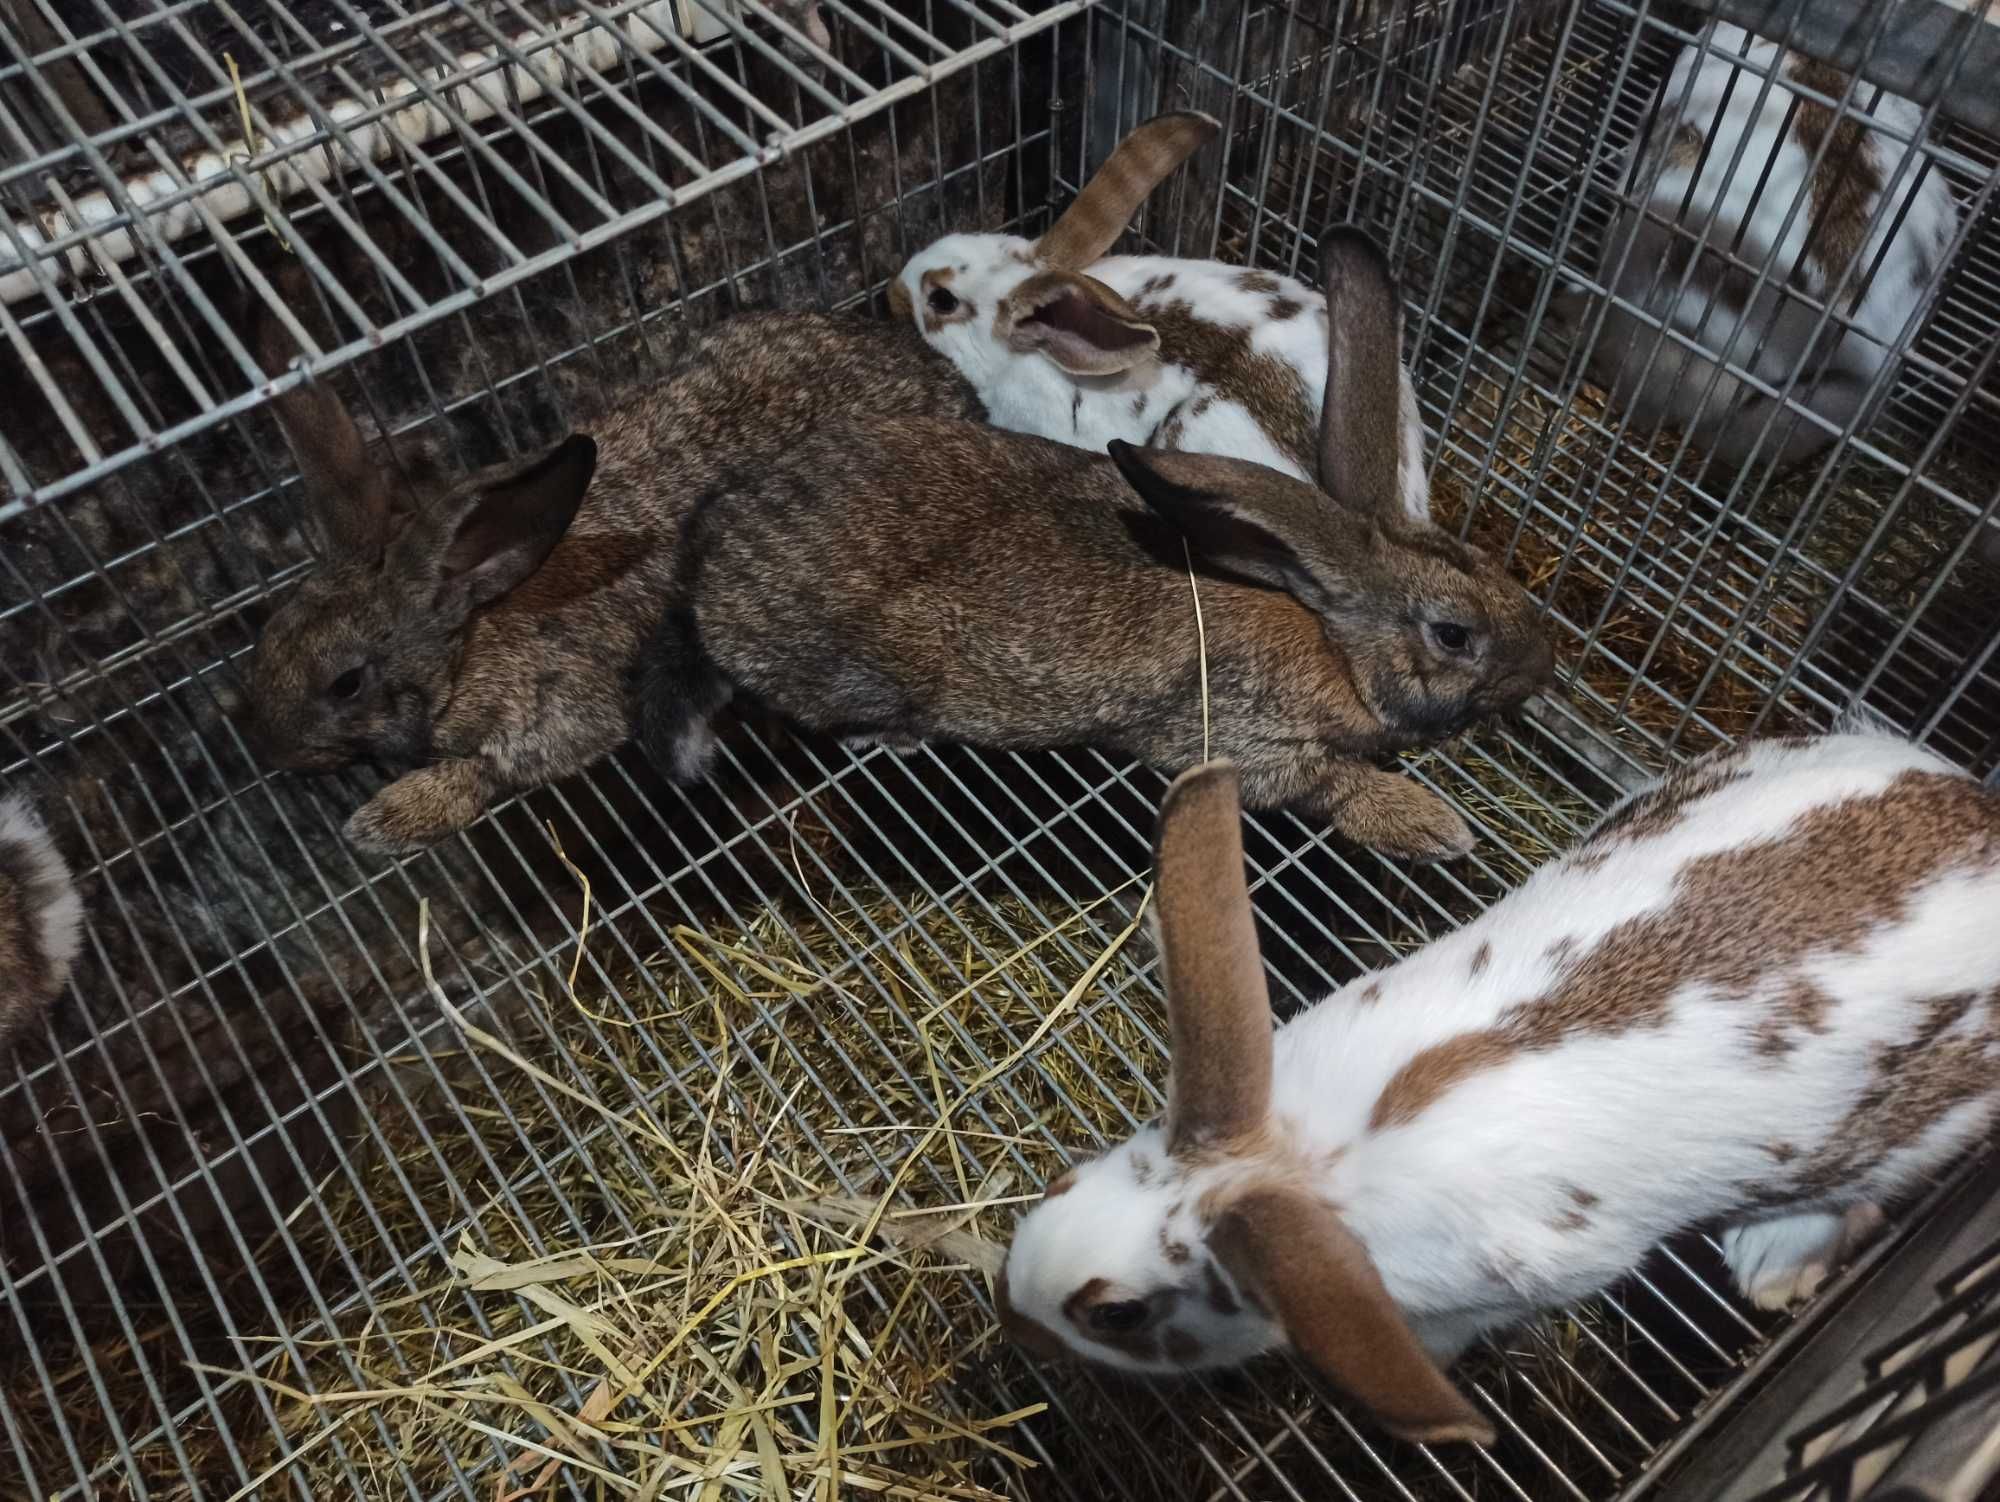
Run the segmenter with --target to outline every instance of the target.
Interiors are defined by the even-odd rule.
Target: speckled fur
[[[819,424],[856,411],[977,416],[977,403],[947,365],[901,328],[856,318],[814,314],[754,314],[724,323],[658,388],[609,411],[590,425],[596,467],[568,533],[527,580],[460,623],[436,605],[431,581],[468,495],[494,483],[491,475],[475,476],[438,499],[408,501],[413,516],[385,547],[339,553],[279,611],[259,644],[252,691],[262,737],[281,763],[311,770],[367,756],[414,767],[354,814],[348,836],[366,850],[417,850],[474,821],[495,796],[574,774],[628,737],[629,672],[638,648],[655,626],[671,573],[676,529],[693,502],[721,478],[806,442]],[[332,698],[327,686],[363,664],[368,687],[351,701]]]
[[[819,730],[961,740],[1010,749],[1098,743],[1174,771],[1203,759],[1202,653],[1182,536],[1140,498],[1112,460],[1060,444],[937,419],[826,425],[762,470],[717,489],[693,516],[666,638],[650,654],[645,739],[664,765],[728,693],[687,666],[706,657],[723,680]],[[1330,504],[1310,487],[1240,461],[1134,451],[1134,462],[1244,490],[1274,488],[1313,519],[1299,539],[1325,592],[1317,614],[1291,595],[1197,566],[1213,750],[1239,760],[1252,803],[1299,806],[1368,843],[1407,854],[1449,855],[1457,818],[1418,787],[1353,760],[1425,743],[1514,704],[1545,681],[1550,661],[1533,605],[1495,563],[1439,531],[1381,522]],[[1458,670],[1431,661],[1406,614],[1419,604],[1459,607],[1488,625],[1496,641],[1484,667]]]

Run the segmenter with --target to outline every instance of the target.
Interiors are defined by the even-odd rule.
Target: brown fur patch
[[[1809,160],[1824,151],[1810,180],[1812,220],[1808,228],[1809,255],[1823,268],[1826,288],[1831,289],[1845,274],[1866,243],[1872,204],[1884,185],[1879,155],[1861,118],[1801,96],[1794,117],[1794,129]],[[1847,92],[1850,78],[1839,70],[1797,54],[1788,54],[1783,72],[1796,83],[1838,100]],[[1858,280],[1850,286],[1840,305],[1851,311],[1862,290]]]
[[[1162,1227],[1160,1238],[1162,1254],[1168,1262],[1178,1265],[1186,1263],[1191,1257],[1191,1250],[1186,1243],[1173,1238],[1167,1228]]]
[[[1799,1148],[1788,1142],[1776,1141],[1765,1145],[1765,1150],[1775,1162],[1782,1165],[1792,1161],[1798,1156]]]
[[[1870,1082],[1820,1150],[1799,1167],[1791,1180],[1797,1194],[1822,1196],[1862,1176],[1884,1157],[1913,1144],[1951,1109],[1992,1091],[2000,1045],[2000,1028],[1994,1013],[2000,1005],[2000,989],[1987,993],[1961,992],[1935,998],[1925,1004],[1925,1018],[1908,1040],[1879,1050]],[[1976,1028],[1945,1041],[1944,1034],[1958,1028],[1977,1006],[1983,1013]]]
[[[1406,1124],[1416,1118],[1424,1108],[1468,1076],[1503,1062],[1514,1053],[1516,1046],[1497,1030],[1463,1034],[1423,1050],[1396,1072],[1376,1100],[1369,1122],[1371,1132]]]
[[[1187,302],[1177,301],[1140,310],[1160,336],[1159,359],[1198,371],[1221,398],[1242,405],[1285,455],[1310,475],[1316,472],[1318,419],[1305,382],[1298,371],[1280,358],[1253,350],[1249,328],[1225,328],[1202,318]],[[1168,423],[1170,428],[1182,420],[1178,415]],[[1178,438],[1178,429],[1164,437]],[[1199,408],[1187,416],[1199,416]]]
[[[1469,968],[1470,975],[1476,977],[1483,973],[1490,963],[1492,956],[1492,944],[1487,941],[1482,941],[1473,954]]]
[[[1131,1168],[1135,1180],[1141,1187],[1149,1184],[1153,1176],[1153,1163],[1143,1155],[1134,1152],[1131,1156]]]
[[[1561,1212],[1549,1221],[1550,1228],[1561,1233],[1571,1233],[1587,1229],[1591,1223],[1589,1217],[1579,1210],[1572,1209]]]
[[[1405,1124],[1461,1081],[1522,1051],[1543,1051],[1581,1033],[1613,1035],[1666,1022],[1669,998],[1684,986],[1702,986],[1724,997],[1747,1001],[1762,979],[1791,969],[1808,955],[1852,952],[1880,925],[1900,918],[1909,895],[1928,879],[1989,860],[2000,841],[2000,806],[1964,777],[1915,771],[1901,773],[1881,795],[1819,807],[1794,821],[1780,838],[1690,861],[1681,869],[1668,907],[1624,922],[1570,963],[1547,993],[1509,1008],[1487,1029],[1446,1040],[1416,1055],[1389,1080],[1370,1115],[1371,1130]],[[1951,1103],[1966,1098],[1969,1074],[1986,1049],[1937,1055],[1920,1041],[1888,1052],[1878,1069],[1879,1124],[1871,1131],[1859,1121],[1832,1140],[1843,1144],[1831,1182],[1916,1134]],[[1824,1026],[1825,998],[1810,986],[1792,983],[1743,1020],[1760,1039]],[[1621,837],[1661,816],[1643,806],[1624,825]],[[1685,801],[1671,782],[1661,791],[1685,816]]]
[[[1281,284],[1277,276],[1263,271],[1249,270],[1238,274],[1237,285],[1241,290],[1252,293],[1273,294],[1278,292]]]
[[[1571,1186],[1568,1192],[1570,1200],[1581,1209],[1589,1209],[1595,1207],[1600,1201],[1600,1196],[1576,1186]]]
[[[1359,999],[1362,1003],[1371,1004],[1379,1000],[1382,993],[1382,983],[1378,980],[1373,980],[1363,987],[1359,995]]]
[[[1068,1192],[1074,1187],[1077,1176],[1077,1169],[1071,1168],[1062,1173],[1059,1177],[1048,1185],[1044,1192],[1044,1199],[1052,1199]]]
[[[1273,298],[1268,306],[1268,315],[1273,322],[1285,322],[1297,316],[1304,306],[1302,302],[1295,298],[1279,296]]]

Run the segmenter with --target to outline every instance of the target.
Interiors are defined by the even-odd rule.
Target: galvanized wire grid
[[[959,1092],[1028,1043],[1044,978],[1085,969],[1127,926],[1162,780],[1101,757],[861,756],[740,726],[710,787],[683,800],[633,754],[499,811],[468,839],[386,871],[355,859],[336,831],[373,779],[269,780],[233,727],[237,668],[274,596],[304,567],[267,429],[234,420],[265,395],[225,299],[239,277],[267,304],[278,236],[313,273],[315,374],[356,361],[365,412],[454,461],[521,450],[662,366],[681,330],[744,298],[851,304],[941,228],[1040,224],[1108,145],[1076,103],[1141,81],[1131,109],[1199,101],[1229,125],[1228,169],[1194,174],[1142,224],[1147,245],[1296,270],[1327,217],[1362,217],[1397,248],[1437,463],[1460,526],[1506,547],[1552,609],[1573,691],[1529,728],[1489,730],[1415,768],[1474,817],[1484,840],[1469,863],[1418,873],[1335,848],[1288,816],[1256,821],[1249,847],[1268,956],[1285,1010],[1480,908],[1587,824],[1636,770],[1734,734],[1819,718],[1858,691],[1974,765],[1993,640],[1959,656],[1942,608],[1994,493],[1992,473],[1931,443],[1976,428],[2000,325],[1991,143],[1939,126],[1922,145],[1969,209],[1952,283],[1882,424],[1805,478],[1729,490],[1590,405],[1538,316],[1557,262],[1586,276],[1614,186],[1579,171],[1636,131],[1683,30],[1616,4],[1556,13],[1553,32],[1468,46],[1467,13],[1339,17],[1285,8],[1084,6],[830,4],[837,66],[813,75],[762,21],[708,50],[624,43],[474,117],[436,66],[434,14],[341,9],[355,37],[287,61],[246,22],[246,94],[270,138],[290,119],[351,140],[324,100],[384,67],[426,96],[450,127],[379,162],[358,151],[288,198],[264,185],[295,141],[228,168],[250,211],[227,221],[179,182],[188,232],[167,233],[174,202],[124,202],[135,258],[9,240],[32,292],[0,307],[29,411],[3,447],[0,772],[42,794],[87,879],[92,931],[82,974],[0,1095],[0,1286],[12,1325],[0,1424],[24,1495],[228,1496],[310,1447],[362,1495],[400,1495],[397,1433],[377,1412],[349,1425],[245,1374],[296,1385],[334,1333],[419,1293],[436,1323],[485,1328],[491,1297],[440,1289],[443,1258],[499,1216],[544,1250],[643,1234],[647,1210],[590,1184],[659,1185],[659,1167],[601,1121],[533,1136],[553,1097],[467,1043],[420,978],[419,908],[445,995],[576,1091],[670,1121],[703,1108],[721,1045],[707,1018],[657,1015],[664,984],[714,985],[673,936],[677,924],[830,952],[824,990],[736,1015],[729,1057],[789,1061],[816,1082],[842,1128],[876,1127],[931,1090],[907,1048],[927,988],[983,978],[936,1068]],[[1774,1327],[1728,1298],[1710,1245],[1692,1238],[1578,1317],[1513,1334],[1463,1372],[1506,1431],[1492,1454],[1436,1457],[1382,1443],[1283,1364],[1166,1390],[1029,1367],[990,1345],[954,1377],[960,1417],[1051,1403],[1009,1438],[1041,1468],[985,1462],[978,1480],[1012,1495],[1582,1497],[1613,1496],[1752,1360]],[[972,1178],[1007,1168],[1019,1186],[1158,1109],[1161,1037],[1149,954],[1139,945],[1041,1046],[967,1100]],[[118,135],[172,177],[179,131],[228,157],[234,88],[155,77],[144,101],[106,68]],[[881,1192],[921,1123],[813,1138],[801,1170],[859,1195]],[[6,198],[105,191],[125,181],[104,140],[8,159]],[[456,1450],[435,1495],[488,1496],[517,1451],[493,1436]],[[407,1165],[356,1231],[327,1208],[361,1193],[363,1163]],[[146,54],[136,24],[96,0],[103,27],[63,48]],[[0,135],[31,140],[18,61],[0,68]],[[769,1074],[725,1077],[737,1117],[770,1115]],[[957,1203],[964,1189],[927,1161],[904,1190],[912,1203]],[[492,40],[548,21],[437,8]],[[563,1004],[580,953],[580,988],[612,999],[599,1015]],[[548,832],[593,886],[586,941],[575,881]],[[183,31],[187,13],[163,7],[145,25]],[[80,265],[102,289],[67,301]]]

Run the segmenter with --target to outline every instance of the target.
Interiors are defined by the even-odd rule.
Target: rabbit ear
[[[1190,769],[1174,779],[1162,804],[1156,844],[1156,904],[1170,1028],[1171,1074],[1166,1143],[1171,1154],[1234,1145],[1254,1136],[1267,1120],[1272,1065],[1271,1012],[1245,877],[1237,771],[1229,762],[1215,761]]]
[[[1003,300],[997,325],[1013,351],[1039,351],[1069,374],[1092,376],[1116,374],[1137,364],[1157,351],[1160,335],[1130,304],[1097,280],[1071,271],[1044,271],[1028,278]]]
[[[321,376],[274,398],[271,405],[301,476],[304,509],[303,520],[317,549],[329,560],[376,556],[382,551],[391,530],[397,490],[388,473],[372,462],[358,427],[326,379]],[[283,374],[297,350],[281,326],[252,291],[247,293],[258,362],[269,376]],[[304,308],[308,287],[302,271],[279,279],[277,290],[293,306]]]
[[[1491,1425],[1433,1362],[1387,1291],[1366,1249],[1327,1204],[1295,1189],[1268,1185],[1239,1194],[1218,1217],[1208,1236],[1208,1248],[1239,1288],[1263,1304],[1282,1326],[1291,1345],[1330,1380],[1365,1405],[1386,1430],[1402,1439],[1429,1444],[1465,1441],[1488,1446],[1496,1437]]]
[[[1219,133],[1220,122],[1199,112],[1174,112],[1154,117],[1137,127],[1118,145],[1066,211],[1035,245],[1036,262],[1055,268],[1081,270],[1107,254],[1152,189],[1194,151]]]
[[[459,617],[504,595],[535,573],[561,540],[579,508],[594,471],[598,447],[590,436],[573,434],[543,453],[479,476],[456,496],[457,514],[440,516],[444,545],[428,559],[414,560],[415,566],[431,572],[437,589],[436,608],[442,614]]]
[[[1141,448],[1113,439],[1107,449],[1129,483],[1154,511],[1173,523],[1200,555],[1227,570],[1287,591],[1313,610],[1327,614],[1344,604],[1345,593],[1338,580],[1312,566],[1308,558],[1318,555],[1353,560],[1367,544],[1356,521],[1331,506],[1311,486],[1254,463],[1217,456]]]
[[[1401,513],[1398,472],[1401,449],[1401,297],[1384,253],[1366,233],[1349,224],[1325,230],[1320,241],[1320,277],[1328,305],[1329,361],[1321,421],[1319,481],[1326,493],[1347,506],[1382,518]]]

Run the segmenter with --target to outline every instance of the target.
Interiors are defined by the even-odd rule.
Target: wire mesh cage
[[[522,455],[662,376],[696,333],[743,306],[871,308],[907,256],[948,229],[1040,230],[1132,124],[1165,107],[1213,113],[1224,138],[1153,196],[1133,235],[1145,249],[1297,273],[1329,222],[1367,225],[1398,265],[1439,516],[1508,559],[1558,637],[1564,691],[1410,763],[1481,835],[1470,860],[1415,869],[1351,850],[1290,815],[1253,818],[1247,848],[1275,1004],[1287,1012],[1482,910],[1648,773],[1741,736],[1814,726],[1859,701],[1983,776],[1999,767],[2000,141],[1988,91],[2000,14],[1910,3],[1773,7],[1737,42],[1707,12],[1651,2],[1330,6],[1138,0],[624,0],[4,1],[0,17],[0,320],[9,404],[0,432],[0,785],[35,795],[81,878],[86,942],[67,990],[0,1067],[0,1494],[28,1497],[521,1496],[1628,1497],[1654,1490],[1894,1269],[1952,1261],[1950,1351],[1983,1363],[1987,1269],[1948,1235],[1990,1192],[1972,1168],[1936,1188],[1814,1305],[1781,1318],[1735,1300],[1706,1235],[1665,1246],[1615,1290],[1479,1350],[1459,1374],[1502,1429],[1498,1446],[1463,1455],[1386,1443],[1287,1361],[1169,1386],[1028,1364],[996,1338],[988,1283],[1015,1212],[1066,1158],[1122,1137],[1162,1105],[1165,1030],[1141,910],[1160,775],[1098,752],[855,751],[745,712],[700,789],[677,791],[635,750],[500,807],[469,832],[401,863],[360,857],[339,831],[378,776],[271,774],[240,726],[245,661],[262,625],[311,567],[292,471],[262,406],[294,385],[333,382],[413,474]],[[1811,252],[1838,198],[1863,224],[1820,281],[1664,198],[1693,80],[1713,63],[1789,130],[1804,113],[1833,188],[1791,180],[1748,148],[1677,165],[1747,183]],[[1751,333],[1714,377],[1677,305],[1727,288],[1786,299],[1799,350]],[[1603,380],[1612,353],[1691,365],[1714,408],[1646,415]],[[305,353],[279,376],[260,368],[242,308],[280,317]],[[1829,1424],[1908,1415],[1912,1384],[1849,1402]],[[1734,399],[1762,414],[1734,455],[1702,425]],[[1923,230],[1927,258],[1880,314],[1871,298]]]

